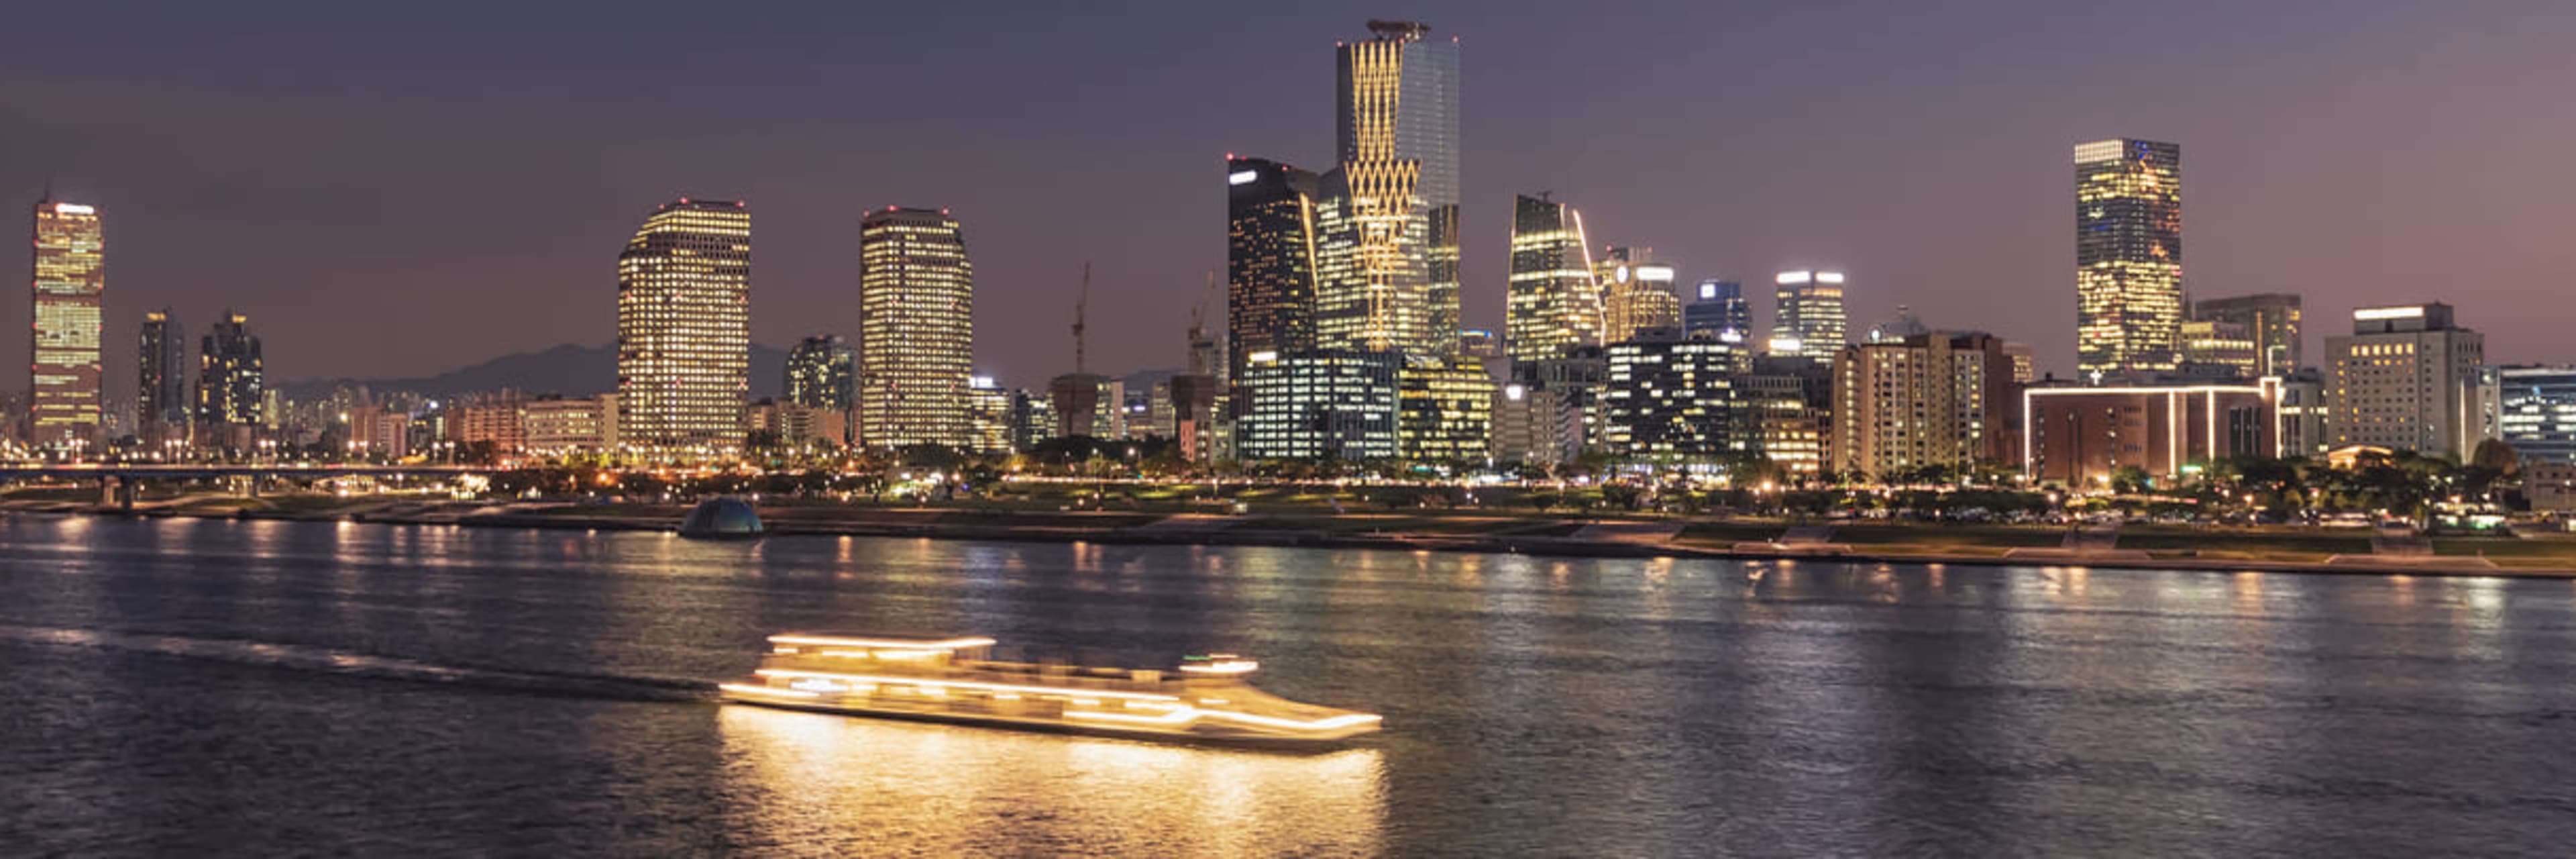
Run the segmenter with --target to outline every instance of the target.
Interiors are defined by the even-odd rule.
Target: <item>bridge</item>
[[[148,479],[242,479],[244,493],[256,497],[261,480],[280,478],[320,480],[348,477],[449,477],[491,473],[508,469],[495,466],[465,466],[445,464],[416,464],[406,465],[274,463],[266,464],[60,463],[0,464],[0,483],[29,479],[74,480],[96,480],[101,488],[100,505],[131,507],[134,501],[133,485]]]

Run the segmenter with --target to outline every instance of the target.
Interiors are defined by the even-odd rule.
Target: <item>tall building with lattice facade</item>
[[[1397,351],[1416,356],[1447,356],[1454,351],[1459,328],[1459,42],[1429,38],[1430,27],[1414,22],[1370,21],[1371,39],[1337,45],[1337,166],[1326,181],[1349,254],[1338,275],[1318,281],[1317,334],[1323,348]]]

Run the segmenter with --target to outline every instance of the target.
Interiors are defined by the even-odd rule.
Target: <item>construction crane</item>
[[[1091,269],[1091,263],[1086,260],[1083,265],[1081,283],[1077,301],[1076,312],[1071,327],[1075,342],[1075,374],[1086,374],[1085,316]]]

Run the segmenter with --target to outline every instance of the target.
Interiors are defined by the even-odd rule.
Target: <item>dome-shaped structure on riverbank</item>
[[[702,501],[689,512],[680,525],[679,534],[684,537],[711,539],[735,539],[757,537],[763,533],[763,526],[754,508],[746,500],[730,497],[717,497]]]

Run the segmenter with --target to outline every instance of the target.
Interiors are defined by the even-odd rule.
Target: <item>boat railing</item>
[[[1127,669],[1041,663],[943,658],[927,660],[859,659],[818,664],[837,670],[856,670],[896,676],[1011,684],[1060,685],[1074,688],[1113,691],[1172,693],[1183,688],[1209,688],[1241,685],[1239,678],[1191,676],[1153,669]],[[813,654],[776,654],[772,658],[810,665],[819,663],[802,658]]]

